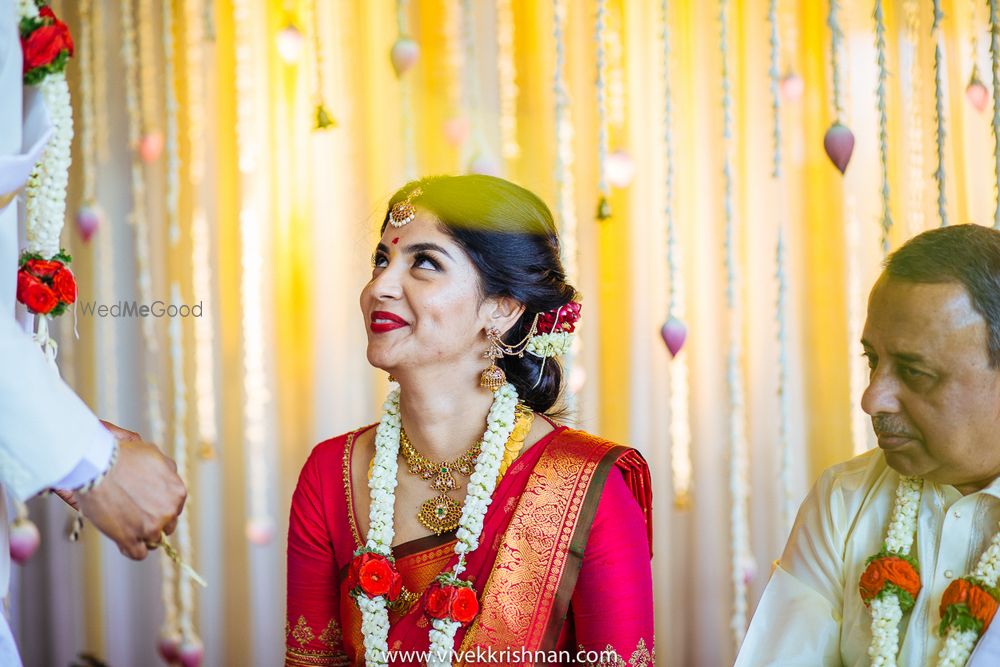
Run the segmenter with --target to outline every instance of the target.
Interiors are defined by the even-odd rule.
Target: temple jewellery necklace
[[[455,473],[469,476],[474,472],[476,461],[481,452],[482,441],[477,441],[469,450],[450,462],[435,462],[416,452],[404,429],[400,430],[400,452],[411,474],[430,482],[432,488],[439,493],[421,504],[417,517],[421,525],[437,535],[457,530],[462,510],[461,505],[447,494],[459,488]],[[523,447],[525,439],[533,423],[534,413],[519,403],[516,410],[515,427],[506,443],[497,481],[501,478],[510,464],[517,456]],[[374,456],[369,468],[369,479],[374,461]]]

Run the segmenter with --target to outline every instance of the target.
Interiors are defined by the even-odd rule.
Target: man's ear
[[[526,309],[524,304],[510,297],[490,298],[484,305],[487,320],[485,328],[495,328],[500,331],[502,335],[506,334],[516,323]]]

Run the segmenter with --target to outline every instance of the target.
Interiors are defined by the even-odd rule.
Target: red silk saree
[[[654,664],[651,568],[651,499],[648,467],[637,451],[559,426],[515,460],[497,486],[484,523],[480,546],[467,560],[466,574],[480,595],[480,614],[457,634],[455,664],[579,664],[645,666]],[[352,489],[350,470],[354,439],[363,429],[318,444],[304,466],[292,502],[288,542],[288,587],[286,633],[286,666],[362,664],[364,654],[359,612],[346,590],[346,571],[355,549],[364,542],[358,531],[352,496],[368,489]],[[455,563],[453,534],[420,538],[392,548],[405,588],[418,597],[441,571]],[[410,606],[390,613],[390,664],[425,664],[429,625],[419,598]]]

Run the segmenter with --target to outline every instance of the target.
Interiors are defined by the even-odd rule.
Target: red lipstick
[[[386,311],[373,311],[370,317],[370,328],[373,333],[383,333],[397,329],[409,325],[405,320],[394,314]]]

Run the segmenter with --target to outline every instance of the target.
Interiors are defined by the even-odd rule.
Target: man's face
[[[959,282],[915,283],[881,276],[871,292],[862,342],[871,371],[869,384],[862,398],[862,407],[872,418],[873,426],[889,465],[903,475],[912,475],[955,486],[965,494],[983,487],[1000,474],[1000,371],[990,367],[987,345],[987,322],[974,308],[969,294]]]

